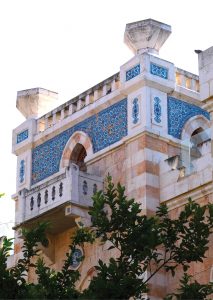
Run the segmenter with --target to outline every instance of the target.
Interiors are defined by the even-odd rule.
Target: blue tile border
[[[66,144],[73,133],[77,131],[82,131],[86,133],[90,138],[92,142],[93,146],[93,151],[97,152],[114,143],[118,141],[123,137],[127,135],[127,99],[124,99],[119,102],[103,110],[97,114],[92,116],[68,129],[42,144],[38,146],[32,150],[32,185],[50,176],[59,171],[59,166],[62,154]]]
[[[185,124],[190,118],[198,115],[202,115],[208,119],[209,120],[210,119],[210,115],[208,112],[201,108],[197,106],[169,96],[167,100],[168,116],[168,134],[169,134],[176,138],[180,139],[183,128]]]

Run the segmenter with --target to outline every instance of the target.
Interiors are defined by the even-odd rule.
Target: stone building
[[[205,203],[213,200],[212,179],[212,157],[211,134],[213,125],[211,116],[213,109],[213,47],[203,51],[198,51],[199,76],[178,68],[174,64],[159,57],[159,51],[171,33],[170,26],[151,19],[127,24],[124,36],[124,42],[132,51],[134,55],[130,60],[122,65],[117,73],[63,104],[51,110],[57,103],[57,93],[41,88],[36,88],[17,92],[17,107],[26,118],[25,122],[13,130],[13,152],[17,157],[17,191],[14,197],[16,209],[15,253],[8,262],[13,264],[21,254],[21,226],[28,226],[40,220],[50,220],[52,225],[49,235],[50,246],[43,254],[48,264],[57,269],[61,267],[72,234],[79,219],[88,225],[89,221],[87,212],[90,205],[93,192],[103,188],[103,180],[108,172],[112,175],[114,182],[120,181],[126,188],[127,197],[132,197],[141,204],[145,213],[149,214],[154,212],[159,203],[166,202],[173,217],[182,208],[189,196],[200,203]],[[99,258],[107,260],[109,253],[104,247],[94,245],[78,251],[84,251],[85,259],[81,265],[75,264],[81,273],[80,289],[86,288]],[[154,300],[160,299],[176,286],[177,279],[171,278],[162,272],[152,281],[150,294]],[[205,263],[192,265],[192,272],[197,280],[208,282],[211,278],[211,267],[213,263],[213,251],[210,246]]]

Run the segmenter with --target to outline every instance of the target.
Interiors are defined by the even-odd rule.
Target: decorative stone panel
[[[202,115],[208,119],[209,121],[210,117],[210,116],[208,112],[201,108],[197,106],[183,101],[172,97],[168,97],[168,127],[168,134],[172,135],[174,137],[180,139],[181,137],[182,131],[185,124],[189,119],[193,117],[198,115]]]
[[[153,63],[151,63],[150,66],[150,71],[152,75],[158,76],[164,79],[168,79],[168,69],[165,68],[161,66],[159,66]]]
[[[48,177],[59,171],[59,166],[62,154],[66,144],[74,132],[78,131],[82,131],[86,133],[90,138],[92,142],[93,146],[93,151],[97,152],[114,143],[118,141],[123,137],[127,135],[127,98],[111,106],[85,120],[70,128],[51,139],[33,149],[32,154],[32,185]]]
[[[128,81],[137,76],[140,74],[140,64],[139,64],[135,66],[134,67],[127,71],[126,72],[126,81]]]

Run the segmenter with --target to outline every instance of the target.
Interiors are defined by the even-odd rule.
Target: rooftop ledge
[[[119,88],[121,84],[120,81],[120,73],[118,72],[101,82],[85,91],[77,96],[62,104],[61,105],[45,114],[41,117],[37,119],[37,133],[42,132],[51,127],[60,121],[71,115],[72,115],[105,96],[113,92]],[[199,92],[199,76],[176,67],[175,71],[176,75],[176,85],[185,89],[187,89],[195,92]]]

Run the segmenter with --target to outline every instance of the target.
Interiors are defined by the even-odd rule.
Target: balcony
[[[92,204],[92,195],[98,190],[103,189],[103,180],[99,177],[80,171],[78,166],[72,163],[69,167],[65,169],[59,174],[44,183],[37,185],[30,190],[25,190],[24,194],[22,197],[23,204],[21,213],[22,221],[18,226],[22,225],[26,227],[41,221],[49,221],[51,225],[50,232],[52,233],[56,233],[76,225],[75,224],[76,218],[80,217],[88,221],[89,218],[88,213],[88,209]]]

